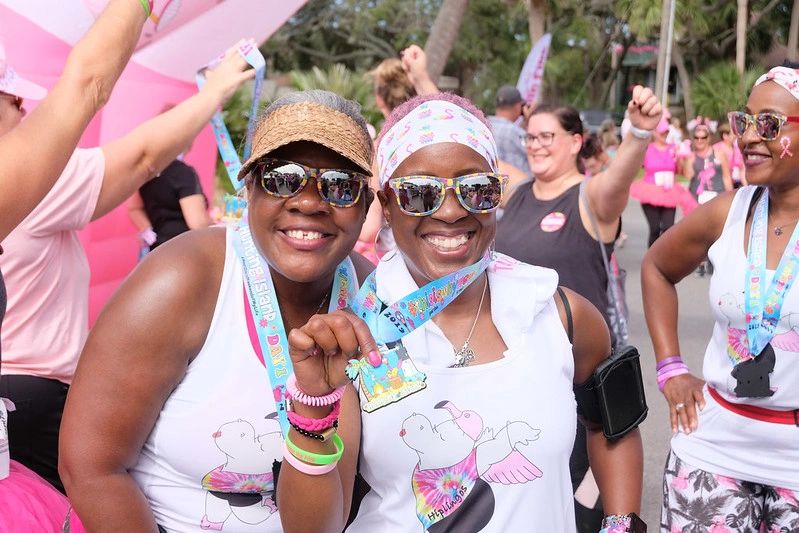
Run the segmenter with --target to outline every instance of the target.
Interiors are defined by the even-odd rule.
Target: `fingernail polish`
[[[369,362],[372,366],[376,368],[380,366],[382,362],[382,359],[377,351],[373,350],[368,353],[367,358]]]

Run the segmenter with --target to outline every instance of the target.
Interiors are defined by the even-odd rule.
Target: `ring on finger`
[[[674,407],[676,411],[679,411],[685,408],[685,404],[681,402],[676,404],[675,405]]]

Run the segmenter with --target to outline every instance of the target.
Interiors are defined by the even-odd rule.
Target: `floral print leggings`
[[[661,533],[791,533],[799,531],[799,492],[735,479],[707,472],[696,468],[680,460],[674,453],[670,451],[664,474]]]

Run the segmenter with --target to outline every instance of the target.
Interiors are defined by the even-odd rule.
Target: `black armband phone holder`
[[[634,346],[627,346],[616,351],[598,366],[592,376],[584,383],[574,387],[578,414],[587,420],[602,425],[604,435],[609,440],[619,439],[642,423],[646,417],[648,410],[646,403],[638,351]]]

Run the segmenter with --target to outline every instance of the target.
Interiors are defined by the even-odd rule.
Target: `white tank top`
[[[278,422],[274,416],[276,409],[265,367],[252,347],[247,331],[241,264],[231,244],[232,231],[228,230],[223,277],[214,313],[206,341],[180,383],[167,400],[141,452],[138,462],[130,471],[150,504],[157,523],[170,532],[222,531],[227,533],[283,531],[273,498],[273,463],[282,460],[282,439]]]
[[[573,501],[568,463],[576,432],[576,405],[573,393],[573,355],[553,299],[558,277],[553,270],[530,266],[500,255],[489,270],[492,317],[508,348],[500,361],[463,368],[446,368],[453,363],[454,347],[431,320],[402,340],[416,367],[427,375],[426,389],[371,413],[362,412],[363,426],[360,471],[372,489],[361,504],[358,516],[347,532],[390,532],[451,531],[456,533],[530,531],[575,532]],[[394,302],[417,288],[399,254],[377,266],[378,296],[385,302]]]
[[[776,334],[771,343],[775,357],[774,369],[770,374],[770,387],[774,392],[772,396],[764,398],[738,398],[734,392],[738,382],[731,374],[735,364],[747,355],[744,293],[746,281],[747,257],[744,250],[746,219],[756,187],[751,186],[738,189],[729,211],[722,234],[711,247],[708,255],[715,268],[710,284],[709,297],[715,323],[712,336],[706,350],[703,369],[704,379],[728,401],[778,410],[799,409],[799,290],[795,286],[786,294]],[[716,403],[705,389],[706,408],[700,413],[698,429],[689,435],[680,433],[672,439],[672,448],[679,457],[689,464],[707,471],[743,480],[799,491],[799,427],[758,421],[735,414]],[[769,288],[774,271],[768,270],[764,286]]]

